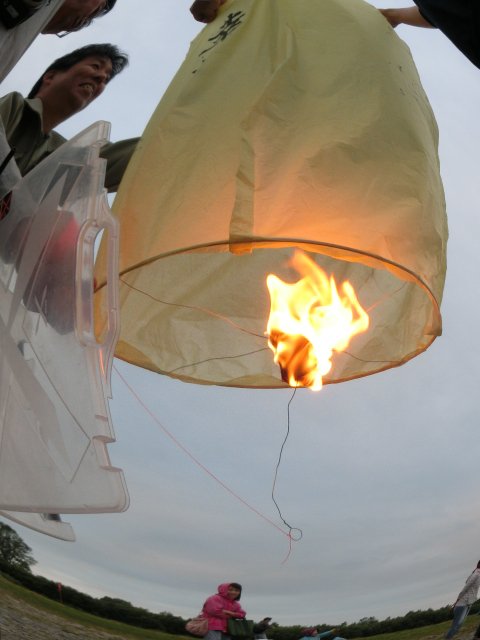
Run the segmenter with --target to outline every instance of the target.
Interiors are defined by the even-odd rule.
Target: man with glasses
[[[56,11],[51,19],[41,31],[42,34],[65,34],[77,31],[90,25],[93,20],[106,14],[112,10],[117,0],[65,0],[57,11]]]
[[[77,31],[89,25],[94,19],[105,15],[112,10],[117,0],[49,0],[1,0],[0,5],[0,82],[4,79],[39,33],[63,35]]]

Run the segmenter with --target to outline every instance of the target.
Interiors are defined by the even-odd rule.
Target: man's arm
[[[436,28],[430,22],[425,19],[416,6],[394,9],[378,9],[384,16],[390,24],[394,28],[400,24],[404,24],[412,26],[431,28]]]
[[[472,573],[467,579],[465,585],[458,595],[456,603],[461,598],[468,592],[478,590],[480,583],[480,572],[477,570]]]
[[[139,138],[132,138],[117,142],[105,144],[101,149],[100,156],[107,160],[107,167],[105,181],[105,186],[109,192],[116,192],[132,155],[136,148]]]

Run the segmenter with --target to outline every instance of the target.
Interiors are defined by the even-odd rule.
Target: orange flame
[[[271,310],[267,327],[268,343],[274,354],[274,360],[281,368],[283,380],[293,387],[303,386],[318,390],[322,388],[322,378],[331,370],[333,351],[345,351],[352,337],[367,330],[369,325],[369,317],[358,301],[352,285],[347,281],[342,283],[339,293],[333,276],[329,276],[304,253],[296,251],[291,260],[291,264],[303,278],[294,284],[285,283],[272,273],[267,276],[267,283],[271,300]]]

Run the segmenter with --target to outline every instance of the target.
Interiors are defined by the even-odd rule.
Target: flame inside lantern
[[[322,389],[322,379],[331,370],[333,352],[345,351],[352,337],[367,330],[369,325],[369,317],[358,301],[352,285],[347,281],[342,283],[339,291],[333,276],[329,276],[304,253],[296,250],[290,263],[303,278],[294,284],[285,283],[272,273],[267,276],[267,283],[271,300],[271,309],[267,327],[268,343],[274,354],[274,360],[281,368],[283,380],[293,387],[309,387],[314,390]]]

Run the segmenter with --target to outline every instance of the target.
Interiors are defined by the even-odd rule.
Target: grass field
[[[9,614],[14,607],[16,612],[14,618],[24,616],[32,618],[36,621],[40,619],[43,626],[48,626],[50,619],[51,635],[45,629],[45,637],[49,640],[56,640],[61,637],[57,627],[65,630],[65,637],[75,636],[82,640],[83,638],[91,640],[102,639],[111,637],[123,640],[180,640],[184,637],[166,633],[132,627],[121,623],[97,617],[54,601],[28,590],[0,576],[0,626],[2,640],[30,640],[30,636],[17,634],[28,632],[15,630],[13,622],[5,623],[7,608],[9,608]],[[75,631],[68,631],[68,624],[62,625],[61,620],[71,624]],[[85,629],[83,634],[79,631],[79,627]],[[31,640],[37,640],[34,634]],[[18,603],[20,607],[13,606]]]
[[[185,637],[155,631],[142,629],[90,615],[46,598],[28,590],[0,576],[0,626],[2,640],[39,640],[43,638],[50,640],[77,638],[81,640],[107,640],[111,639],[126,640],[181,640]],[[441,624],[388,634],[373,636],[376,640],[442,640],[448,626],[447,622]],[[480,617],[476,615],[469,617],[454,640],[470,640],[476,627],[480,622]],[[23,623],[28,621],[33,623],[32,631],[28,631]]]

